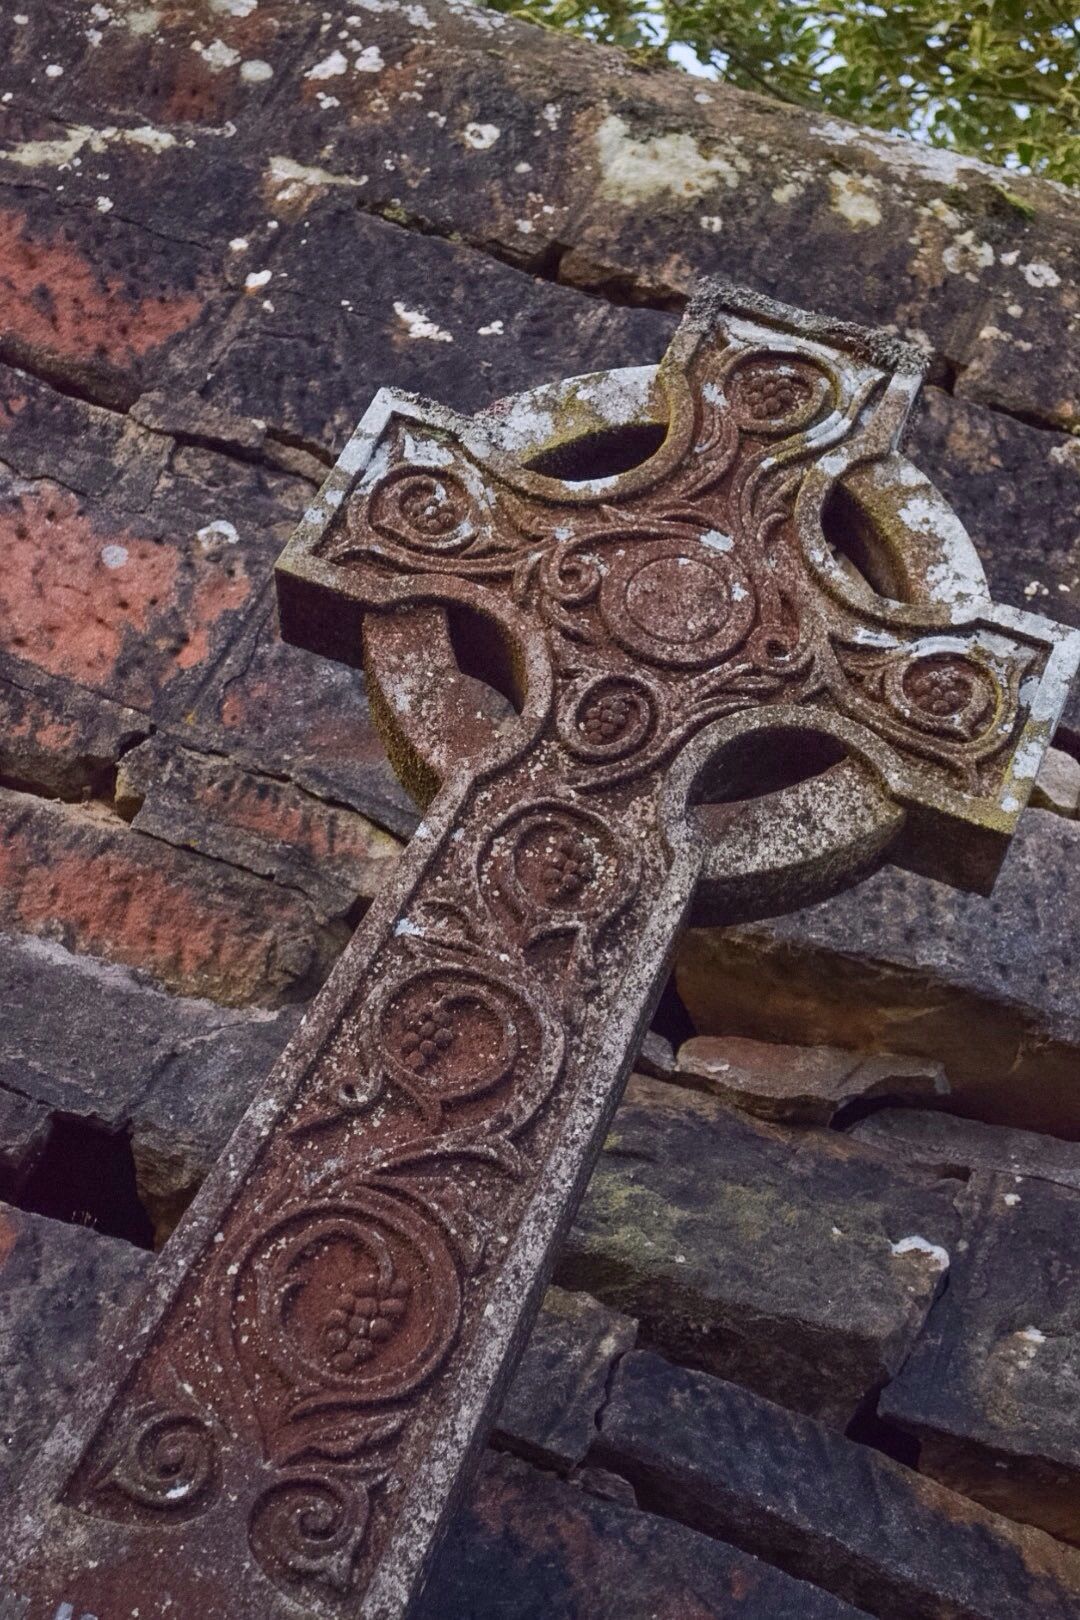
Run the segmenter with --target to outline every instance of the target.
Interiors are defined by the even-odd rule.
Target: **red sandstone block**
[[[342,940],[319,928],[308,901],[266,881],[138,833],[105,812],[79,809],[0,789],[0,926],[60,941],[70,949],[143,969],[170,989],[231,1004],[273,1004],[308,991],[318,983]]]

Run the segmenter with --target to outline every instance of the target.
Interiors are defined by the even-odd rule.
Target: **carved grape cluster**
[[[578,896],[592,876],[593,866],[591,855],[583,840],[568,832],[560,832],[553,836],[544,856],[539,875],[542,889],[549,902],[567,901]]]
[[[454,1037],[450,1012],[444,1000],[437,999],[410,1018],[400,1048],[403,1061],[415,1071],[420,1071],[453,1044]]]
[[[741,393],[742,402],[749,415],[758,420],[767,421],[785,417],[804,405],[808,397],[807,385],[802,379],[780,370],[762,368],[745,374],[742,380]]]
[[[379,1344],[390,1338],[406,1312],[410,1289],[409,1283],[403,1278],[394,1277],[385,1283],[377,1282],[367,1290],[352,1284],[343,1284],[340,1304],[329,1313],[326,1323],[325,1342],[332,1367],[339,1373],[350,1373],[373,1356]]]
[[[580,720],[581,729],[590,744],[599,745],[613,741],[623,734],[634,715],[635,706],[630,696],[623,691],[607,691],[598,695],[588,703]]]
[[[905,692],[917,707],[934,717],[943,718],[956,714],[966,706],[972,695],[973,679],[972,672],[959,663],[923,660],[908,671],[904,683]]]
[[[415,474],[399,487],[399,506],[402,514],[420,534],[440,538],[448,534],[458,526],[463,516],[462,503],[455,488],[441,478],[423,474]]]

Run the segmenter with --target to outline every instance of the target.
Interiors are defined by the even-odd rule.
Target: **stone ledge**
[[[630,1478],[643,1506],[752,1551],[761,1550],[787,1570],[887,1620],[1075,1620],[1080,1610],[1080,1554],[1044,1534],[991,1513],[883,1456],[728,1383],[672,1365],[649,1353],[633,1352],[619,1362],[593,1458]]]
[[[843,1427],[901,1366],[941,1285],[958,1228],[954,1184],[894,1166],[830,1131],[791,1131],[756,1121],[683,1087],[633,1076],[556,1267],[556,1280],[640,1321],[642,1342]]]
[[[898,1379],[885,1391],[878,1410],[919,1438],[922,1469],[993,1508],[1080,1545],[1080,1198],[1072,1191],[1017,1174],[1005,1176],[977,1172],[958,1200],[965,1223],[948,1289],[931,1313],[926,1329]]]
[[[962,893],[930,880],[887,867],[850,893],[784,918],[723,930],[691,930],[682,943],[677,965],[679,991],[699,1031],[808,1045],[829,1044],[865,1052],[899,1053],[943,1062],[958,1109],[982,1119],[1072,1137],[1080,1136],[1080,987],[1075,964],[1075,920],[1080,903],[1080,825],[1046,812],[1030,811],[1022,819],[994,891],[988,899]]]

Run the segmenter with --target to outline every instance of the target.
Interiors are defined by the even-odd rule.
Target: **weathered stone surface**
[[[884,1393],[881,1412],[920,1437],[920,1468],[986,1504],[1077,1543],[1080,1539],[1080,1198],[1074,1192],[1023,1176],[974,1175],[959,1201],[965,1215],[964,1243],[959,1245],[949,1285],[898,1380]]]
[[[983,1170],[1046,1180],[1080,1192],[1080,1143],[963,1118],[950,1113],[909,1108],[886,1108],[860,1121],[850,1129],[849,1135],[890,1158],[932,1169],[938,1174],[963,1178],[972,1170]]]
[[[894,1169],[835,1133],[794,1133],[751,1120],[702,1094],[634,1075],[556,1270],[557,1281],[588,1292],[640,1321],[643,1342],[841,1426],[902,1365],[943,1280],[958,1226],[952,1185],[906,1169]]]
[[[605,1398],[610,1374],[619,1357],[634,1347],[637,1335],[636,1323],[583,1294],[553,1288],[548,1291],[501,1408],[494,1433],[495,1440],[532,1461],[565,1471],[582,1463],[596,1434],[597,1416]]]
[[[184,734],[202,751],[222,754],[257,772],[286,774],[305,791],[347,805],[397,835],[409,837],[420,817],[414,803],[396,780],[371,719],[361,671],[320,658],[281,641],[269,595],[264,596],[193,707],[171,705],[163,715],[171,732]]]
[[[489,1456],[453,1525],[417,1609],[417,1620],[632,1620],[806,1620],[858,1620],[863,1612],[738,1550],[672,1522],[600,1498],[509,1458]]]
[[[0,1079],[0,1197],[15,1197],[38,1161],[48,1139],[50,1127],[50,1111],[45,1105],[30,1096],[8,1089],[5,1079]]]
[[[0,774],[6,785],[31,788],[72,800],[90,796],[111,798],[116,763],[125,751],[146,736],[149,726],[145,718],[73,683],[45,674],[31,663],[0,653]]]
[[[1033,790],[1032,801],[1035,807],[1048,809],[1069,818],[1076,818],[1080,812],[1080,760],[1059,749],[1052,749],[1047,752]]]
[[[62,1224],[0,1205],[0,1495],[17,1486],[23,1468],[52,1428],[96,1349],[100,1330],[112,1314],[131,1299],[148,1274],[149,1257],[143,1251],[84,1227]]]
[[[399,842],[354,812],[331,805],[286,782],[239,768],[229,759],[185,749],[170,737],[160,734],[125,756],[117,776],[116,807],[140,830],[179,847],[192,849],[304,893],[315,905],[322,918],[355,918],[374,894],[400,852]]]
[[[300,204],[283,202],[284,185],[275,191],[283,224],[264,253],[254,243],[239,259],[257,275],[271,271],[264,298],[246,298],[199,397],[231,415],[269,420],[286,441],[339,451],[377,388],[394,384],[470,413],[505,395],[574,372],[658,361],[672,332],[671,318],[649,310],[618,308],[536,279],[451,242],[405,232],[400,226],[359,212],[348,188],[306,187],[299,181]]]
[[[991,1513],[875,1452],[719,1379],[671,1365],[653,1354],[633,1352],[620,1362],[602,1418],[596,1459],[631,1478],[642,1504],[753,1552],[759,1548],[784,1568],[887,1620],[1074,1620],[1080,1610],[1080,1555],[1044,1534]]]
[[[640,301],[677,298],[698,274],[721,268],[785,298],[870,322],[893,322],[938,350],[958,371],[961,391],[1016,411],[1068,422],[1075,374],[1057,336],[1071,309],[1076,228],[1067,200],[1051,186],[714,84],[695,92],[674,72],[633,73],[621,54],[551,36],[475,7],[431,3],[422,15],[389,8],[344,29],[313,0],[292,6],[287,30],[222,15],[213,20],[230,59],[212,72],[193,46],[191,19],[184,12],[162,13],[154,34],[133,42],[124,23],[113,23],[79,69],[46,86],[34,79],[31,100],[93,123],[125,104],[158,123],[179,120],[214,153],[224,143],[198,128],[232,122],[236,154],[253,153],[263,190],[279,213],[299,213],[332,188],[359,205],[446,235],[452,234],[570,281]],[[263,84],[240,77],[252,49],[275,71]],[[131,87],[147,79],[131,62],[153,49],[156,71],[135,100]],[[103,166],[111,189],[128,143],[113,142]],[[151,150],[148,157],[171,176],[183,152]],[[196,258],[186,272],[201,288],[210,270]],[[41,164],[32,151],[22,159],[23,172]],[[175,300],[174,281],[163,277],[162,293]]]
[[[112,1133],[129,1132],[141,1196],[160,1240],[170,1231],[294,1027],[297,1015],[292,1009],[274,1014],[243,1014],[205,1002],[168,995],[126,970],[70,953],[50,940],[0,935],[0,1154],[12,1174],[26,1175],[43,1143],[39,1134],[54,1115]]]
[[[936,882],[888,868],[868,880],[857,891],[782,919],[721,931],[692,931],[683,942],[677,968],[680,992],[700,1032],[901,1053],[942,1062],[963,1112],[993,1121],[1073,1136],[1080,1135],[1080,983],[1075,970],[1075,921],[1080,900],[1080,825],[1044,811],[1025,815],[991,898],[965,895]]]
[[[840,1110],[854,1102],[885,1098],[914,1101],[948,1095],[948,1082],[941,1064],[884,1055],[867,1058],[838,1048],[782,1046],[735,1037],[697,1036],[683,1043],[678,1052],[676,1078],[763,1119],[827,1125]]]
[[[344,939],[319,924],[307,900],[241,871],[135,832],[116,817],[0,789],[0,927],[23,932],[147,972],[170,989],[235,1005],[296,999],[319,982]]]

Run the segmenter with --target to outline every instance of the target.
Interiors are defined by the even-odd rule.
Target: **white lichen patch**
[[[240,52],[219,39],[214,39],[208,46],[197,40],[192,42],[191,49],[200,57],[211,72],[218,73],[237,64],[240,60]]]
[[[706,231],[712,234],[719,234],[723,226],[723,221],[720,215],[703,215],[700,219],[700,226]]]
[[[434,341],[453,342],[452,334],[441,328],[423,312],[409,309],[402,301],[395,301],[393,307],[395,315],[404,327],[408,338]]]
[[[361,49],[354,59],[353,65],[354,71],[369,73],[377,73],[383,70],[385,63],[378,46],[370,45]]]
[[[802,194],[804,187],[798,182],[794,180],[789,180],[773,188],[771,192],[772,200],[782,206],[792,203]]]
[[[9,148],[4,154],[5,160],[23,167],[48,167],[63,168],[74,163],[84,151],[101,155],[113,144],[124,143],[144,147],[156,153],[163,152],[176,145],[176,137],[169,132],[148,126],[122,130],[109,126],[98,129],[84,125],[69,126],[63,136],[47,140],[27,141]]]
[[[236,545],[239,540],[238,531],[232,523],[223,519],[217,519],[206,525],[197,532],[196,537],[204,549],[216,549],[220,545]]]
[[[129,554],[127,548],[118,544],[108,544],[101,549],[101,559],[104,565],[111,570],[115,570],[121,568],[127,563]]]
[[[1032,261],[1021,268],[1021,272],[1028,284],[1034,288],[1054,288],[1060,285],[1060,276],[1046,261]]]
[[[273,271],[267,269],[250,272],[246,277],[244,285],[247,292],[255,292],[266,286],[272,278]]]
[[[501,131],[499,127],[490,123],[469,122],[462,131],[462,139],[466,145],[477,151],[482,151],[490,149],[500,137]]]
[[[250,84],[265,82],[273,77],[274,69],[270,63],[262,59],[252,58],[242,62],[240,69],[240,77],[243,82]]]
[[[857,228],[878,226],[881,222],[881,211],[876,195],[881,189],[879,182],[870,177],[850,173],[840,170],[832,170],[829,176],[832,210],[840,215],[851,225]]]
[[[500,319],[496,319],[477,329],[478,335],[487,336],[498,335],[500,336],[504,334],[504,322]]]
[[[664,194],[683,199],[699,198],[722,186],[733,190],[740,182],[740,175],[749,165],[740,155],[706,154],[690,134],[678,132],[636,138],[623,118],[613,113],[601,121],[594,138],[601,175],[601,187],[605,194],[631,205],[643,204]]]
[[[941,1271],[947,1270],[950,1264],[950,1258],[947,1249],[916,1234],[905,1237],[890,1245],[891,1253],[897,1257],[912,1255],[924,1261],[935,1269]]]
[[[272,206],[284,208],[309,199],[317,192],[328,187],[342,187],[353,188],[364,185],[367,175],[357,177],[337,174],[316,166],[302,164],[284,155],[275,155],[269,159],[266,172],[266,183],[272,194]]]
[[[257,9],[258,0],[209,0],[209,8],[213,12],[238,18],[245,18]]]
[[[306,79],[316,81],[325,80],[345,74],[348,68],[347,59],[341,50],[335,49],[329,55],[309,69],[304,75]]]
[[[957,235],[954,239],[942,252],[942,262],[946,270],[954,274],[962,274],[973,281],[985,269],[994,264],[995,256],[993,247],[983,239],[976,237],[974,231],[970,229]]]

